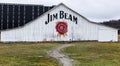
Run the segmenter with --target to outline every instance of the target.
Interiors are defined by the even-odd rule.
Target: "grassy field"
[[[52,49],[56,47],[62,45],[58,43],[16,43],[4,44],[0,43],[0,66],[59,66],[59,64],[57,60],[53,58],[47,56],[47,52]],[[71,43],[74,44],[73,46],[66,48],[60,51],[68,55],[70,58],[74,59],[73,66],[120,66],[120,43],[106,43],[90,42],[79,42],[75,43]]]
[[[59,63],[54,59],[47,56],[47,52],[53,48],[60,45],[61,44],[53,43],[49,44],[51,43],[30,43],[32,44],[28,43],[20,43],[4,44],[0,43],[0,66],[58,66]]]
[[[79,43],[74,43],[75,45],[64,49],[62,50],[61,51],[66,54],[71,58],[75,60],[73,63],[74,65],[72,66],[120,66],[120,43],[106,43],[90,42],[77,42]]]

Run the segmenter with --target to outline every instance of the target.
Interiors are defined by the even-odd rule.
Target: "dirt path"
[[[48,55],[52,57],[57,59],[59,62],[63,64],[63,66],[72,66],[72,61],[74,61],[67,56],[62,53],[60,53],[60,50],[67,47],[72,46],[72,44],[65,44],[61,46],[54,49],[50,51],[49,51]]]

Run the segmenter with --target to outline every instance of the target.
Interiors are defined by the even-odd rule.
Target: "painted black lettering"
[[[67,18],[68,14],[69,13],[65,13],[65,19],[69,19]]]
[[[73,16],[73,22],[76,22],[77,25],[77,17]]]
[[[49,15],[51,14],[48,14],[48,21],[47,21],[49,24]]]
[[[49,24],[47,23],[54,21],[52,20],[60,19],[64,19],[69,20],[77,24],[78,23],[78,19],[75,15],[74,17],[73,15],[68,13],[61,10],[59,13],[49,14],[47,16],[47,21],[45,21],[45,24]]]
[[[52,21],[52,15],[50,15],[50,21]]]
[[[58,19],[58,13],[54,14],[53,15],[53,20]]]
[[[45,21],[45,24],[48,24],[50,22]]]
[[[72,22],[72,15],[70,13],[69,18]]]
[[[60,19],[63,19],[64,17],[64,11],[60,11]]]

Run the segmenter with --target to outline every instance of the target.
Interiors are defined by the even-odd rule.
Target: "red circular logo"
[[[60,34],[65,34],[67,32],[68,28],[67,23],[65,22],[57,22],[56,27],[56,31]]]

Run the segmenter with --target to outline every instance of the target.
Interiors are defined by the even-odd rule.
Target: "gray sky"
[[[49,5],[49,6],[53,5],[57,5],[62,2],[63,3],[74,10],[75,11],[79,13],[89,19],[89,20],[98,22],[101,21],[106,21],[114,19],[120,19],[120,0],[0,0],[0,3],[15,3],[30,4],[36,4]]]

